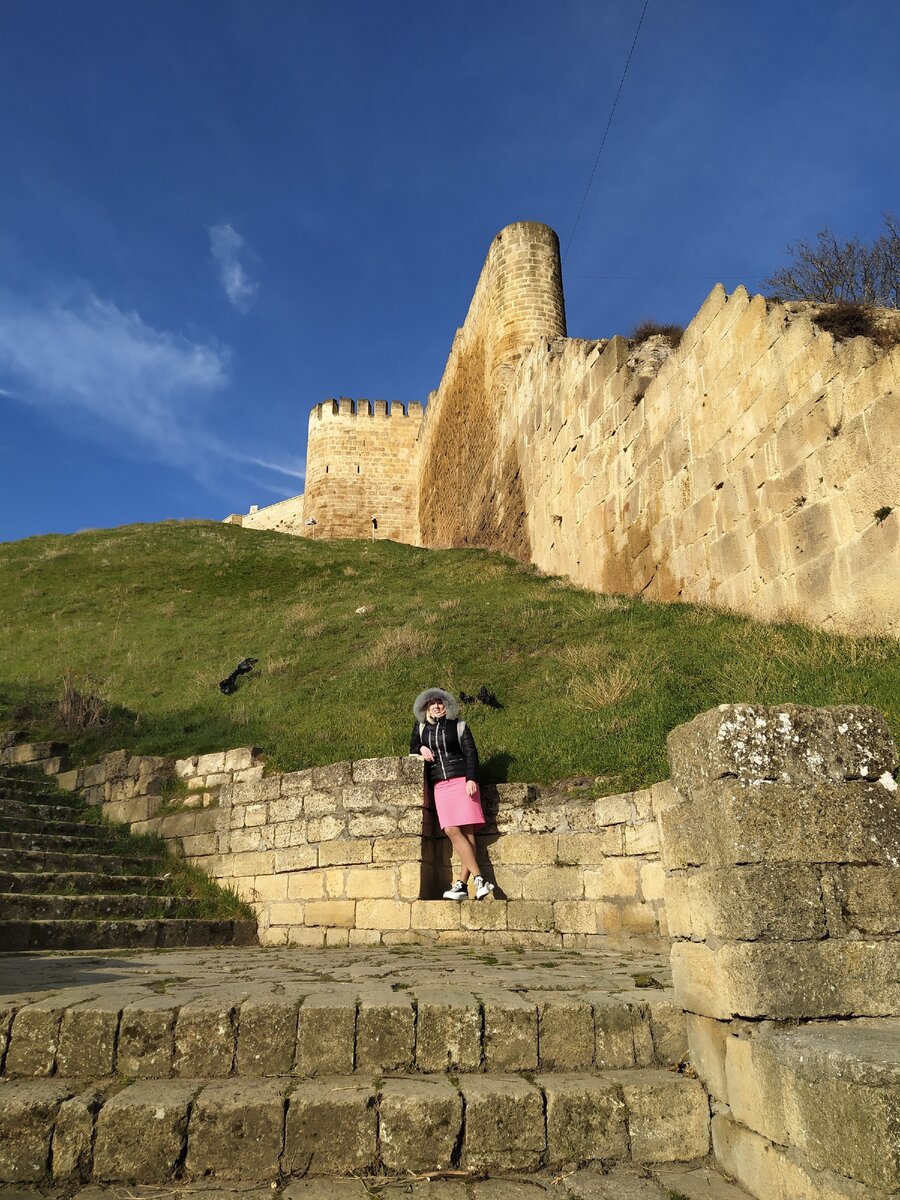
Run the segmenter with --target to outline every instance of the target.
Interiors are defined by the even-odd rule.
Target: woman
[[[467,881],[473,875],[476,899],[481,900],[494,890],[494,885],[484,880],[477,862],[474,829],[485,825],[477,778],[479,762],[474,739],[463,721],[457,721],[459,707],[453,696],[440,688],[430,688],[418,695],[412,707],[416,718],[411,737],[410,754],[419,755],[427,762],[428,777],[433,786],[435,803],[440,827],[446,832],[460,860],[460,876],[443,895],[444,899],[459,900],[468,899]]]

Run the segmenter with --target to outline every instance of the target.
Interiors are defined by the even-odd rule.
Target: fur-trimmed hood
[[[427,705],[431,700],[440,699],[445,703],[447,719],[455,720],[459,714],[459,704],[451,694],[441,688],[429,688],[420,693],[416,698],[413,705],[414,716],[419,723],[427,722]]]

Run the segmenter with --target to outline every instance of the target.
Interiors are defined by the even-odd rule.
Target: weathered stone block
[[[221,1080],[206,1086],[194,1100],[190,1117],[185,1170],[188,1175],[198,1177],[273,1179],[278,1175],[283,1138],[285,1104],[282,1084],[269,1081]]]
[[[125,1007],[121,1014],[117,1056],[117,1070],[119,1074],[137,1078],[166,1078],[171,1074],[174,1046],[174,1029],[177,1006],[166,996],[147,998]]]
[[[28,1080],[5,1084],[0,1091],[0,1180],[9,1183],[42,1181],[46,1173],[54,1124],[61,1105],[72,1095],[72,1089],[55,1080]]]
[[[862,936],[882,936],[900,933],[900,867],[894,865],[885,867],[867,866],[834,867],[823,873],[822,883],[827,914],[828,931],[831,937]]]
[[[293,1069],[294,1053],[297,1035],[299,1001],[279,996],[251,996],[244,1001],[240,1009],[235,1066],[241,1076],[277,1076],[290,1075]]]
[[[593,997],[589,995],[584,998],[592,1004],[594,1012],[594,1060],[598,1068],[607,1069],[632,1066],[635,1062],[635,1053],[631,1011],[626,1003],[611,1001],[607,996]]]
[[[52,1075],[59,1042],[60,1027],[66,1000],[50,998],[19,1009],[12,1023],[10,1042],[4,1069],[8,1075],[37,1077]]]
[[[356,907],[356,927],[363,929],[396,930],[409,930],[411,917],[411,903],[407,901],[397,901],[389,899],[358,900]]]
[[[498,839],[492,848],[491,857],[494,863],[541,866],[554,863],[557,852],[557,834],[519,834],[509,833]]]
[[[538,1022],[536,1005],[510,993],[492,995],[484,1006],[484,1058],[486,1068],[491,1071],[535,1070],[538,1065]]]
[[[481,1031],[482,1019],[480,1005],[472,995],[457,992],[453,995],[445,988],[417,988],[416,1068],[423,1072],[461,1071],[470,1072],[479,1070],[481,1063]]]
[[[594,934],[602,932],[598,919],[598,905],[592,900],[561,900],[554,903],[554,928],[561,933],[577,933]]]
[[[376,868],[371,866],[356,870],[348,870],[346,874],[346,896],[353,898],[386,898],[393,897],[395,890],[395,874],[393,869],[389,867]]]
[[[356,1070],[374,1073],[411,1070],[414,1062],[415,1028],[415,1013],[412,1003],[406,998],[399,996],[363,995],[359,1003],[356,1038]]]
[[[728,1104],[728,1092],[725,1067],[726,1045],[729,1029],[729,1024],[693,1014],[685,1014],[691,1065],[714,1099]]]
[[[848,781],[875,780],[897,767],[897,750],[884,717],[872,707],[848,706],[821,708],[788,704],[776,706],[722,705],[671,731],[667,742],[673,785],[684,798],[703,795],[709,786],[731,778],[743,784],[769,781],[785,785],[843,784]]]
[[[94,1178],[99,1181],[128,1181],[159,1184],[170,1178],[182,1156],[187,1134],[189,1106],[200,1085],[186,1081],[154,1080],[132,1084],[108,1099],[97,1117],[94,1150]]]
[[[94,1119],[103,1099],[100,1090],[90,1090],[63,1101],[58,1113],[53,1134],[51,1172],[55,1181],[84,1181],[90,1176],[92,1165]]]
[[[289,1097],[286,1121],[283,1163],[285,1172],[293,1174],[332,1175],[373,1169],[376,1162],[377,1117],[375,1103],[376,1097],[372,1086],[352,1078],[332,1078],[300,1083]],[[336,1187],[340,1182],[329,1180],[328,1188]]]
[[[352,772],[352,764],[347,762],[312,768],[312,785],[317,788],[339,788],[353,783]]]
[[[522,930],[549,931],[554,929],[554,907],[551,901],[537,901],[511,900],[506,903],[507,915],[507,928],[511,930]]]
[[[674,990],[685,1010],[721,1020],[733,1017],[770,1017],[780,1019],[818,1018],[853,1013],[866,1016],[888,1016],[900,1014],[900,942],[871,942],[830,940],[808,943],[725,943],[715,949],[700,943],[677,942],[671,947]]]
[[[285,872],[304,871],[315,867],[319,861],[319,852],[315,846],[299,845],[293,847],[277,850],[273,856],[269,856],[271,871],[280,873]]]
[[[415,1080],[388,1079],[383,1086],[379,1109],[380,1146],[383,1161],[388,1170],[422,1172],[449,1168],[462,1126],[463,1106],[462,1099],[456,1088],[445,1078],[424,1078]]]
[[[462,1161],[470,1171],[534,1170],[539,1166],[546,1144],[542,1096],[533,1085],[518,1077],[501,1075],[479,1076],[466,1075],[459,1081],[466,1105],[466,1127]]]
[[[598,1160],[623,1159],[628,1157],[628,1138],[626,1124],[626,1108],[616,1079],[601,1076],[557,1074],[539,1076],[536,1081],[545,1094],[547,1127],[547,1162],[551,1165]]]
[[[594,1059],[594,1025],[593,1008],[589,1002],[562,996],[556,996],[538,1004],[540,1067],[545,1070],[575,1071],[590,1068]]]
[[[709,1151],[709,1103],[704,1087],[699,1081],[665,1071],[639,1071],[619,1074],[627,1115],[627,1122],[632,1158],[638,1162],[692,1161],[704,1158]]]
[[[353,781],[358,784],[367,784],[398,780],[400,776],[400,759],[396,757],[378,758],[354,761],[351,765]]]
[[[532,900],[551,900],[582,899],[584,889],[582,873],[579,868],[570,866],[550,866],[535,867],[522,876],[522,898]]]
[[[880,783],[829,784],[815,783],[803,788],[767,782],[755,788],[729,782],[717,788],[714,799],[678,805],[661,814],[662,858],[668,870],[704,865],[715,866],[777,862],[889,865],[900,858],[900,801]]]
[[[231,1073],[234,1056],[236,1031],[236,1005],[225,996],[211,995],[191,1000],[180,1009],[176,1020],[173,1068],[176,1075],[188,1078],[224,1077]]]
[[[662,1001],[654,1001],[648,1005],[648,1011],[655,1062],[664,1066],[676,1066],[686,1058],[688,1051],[686,1016],[679,1003]]]
[[[350,1075],[354,1069],[356,1010],[355,995],[345,992],[326,993],[320,992],[307,997],[300,1008],[297,1029],[296,1070],[299,1075]]]
[[[728,1037],[726,1047],[726,1071],[730,1103],[735,1119],[769,1139],[798,1148],[813,1168],[834,1172],[872,1187],[895,1191],[900,1185],[900,1147],[895,1136],[900,1116],[900,1020],[864,1020],[805,1025],[797,1028],[762,1027],[757,1037]]]
[[[99,1078],[113,1073],[120,1009],[114,997],[107,1001],[95,1000],[67,1009],[62,1019],[56,1065],[56,1073],[61,1076],[81,1076],[87,1078]]]
[[[356,902],[351,900],[320,900],[306,903],[305,924],[350,928],[355,924]]]
[[[768,940],[814,940],[824,937],[826,932],[825,914],[820,885],[820,871],[816,867],[797,864],[771,864],[703,869],[691,873],[678,883],[687,888],[686,901],[681,909],[686,909],[690,917],[689,935],[702,940],[713,938],[743,941]]]
[[[309,900],[320,900],[325,898],[326,892],[326,873],[321,870],[304,870],[271,877],[284,883],[288,901]],[[271,919],[280,923],[284,923],[284,915],[289,909],[284,909],[276,916],[272,914]],[[295,920],[299,923],[303,921],[304,908],[298,908],[299,916],[289,918],[289,924]]]
[[[373,843],[364,843],[371,846],[370,859],[376,863],[397,862],[401,863],[418,862],[422,854],[422,840],[420,836],[380,837]]]
[[[764,1197],[768,1200],[889,1200],[885,1192],[861,1191],[858,1184],[829,1172],[821,1172],[811,1168],[797,1151],[778,1146],[734,1121],[725,1112],[713,1116],[711,1125],[714,1154],[719,1167],[753,1195]]]

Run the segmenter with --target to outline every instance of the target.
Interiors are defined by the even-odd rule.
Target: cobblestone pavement
[[[19,1005],[55,995],[74,1002],[125,992],[130,1000],[164,992],[177,1003],[219,992],[231,995],[300,994],[370,987],[388,988],[414,995],[417,987],[459,986],[483,998],[496,991],[585,994],[598,992],[626,1001],[662,998],[672,989],[667,945],[642,940],[612,941],[598,950],[507,950],[476,948],[434,948],[410,945],[364,949],[256,948],[102,952],[0,954],[0,1003],[13,1000]]]
[[[706,1167],[677,1167],[643,1169],[615,1166],[608,1174],[592,1168],[553,1174],[531,1175],[509,1174],[488,1179],[470,1178],[360,1178],[295,1180],[285,1184],[225,1184],[209,1182],[161,1187],[119,1184],[60,1190],[5,1188],[0,1184],[0,1200],[274,1200],[416,1200],[750,1200],[746,1193]]]

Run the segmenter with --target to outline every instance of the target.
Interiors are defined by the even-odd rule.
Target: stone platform
[[[681,1067],[686,1048],[685,1018],[672,997],[666,946],[614,940],[593,951],[497,951],[399,946],[361,950],[235,949],[0,955],[0,1181],[49,1196],[277,1195],[289,1200],[411,1195],[442,1200],[501,1200],[518,1195],[627,1200],[662,1200],[672,1192],[697,1200],[735,1200],[743,1194],[708,1172],[709,1112],[705,1089]]]

